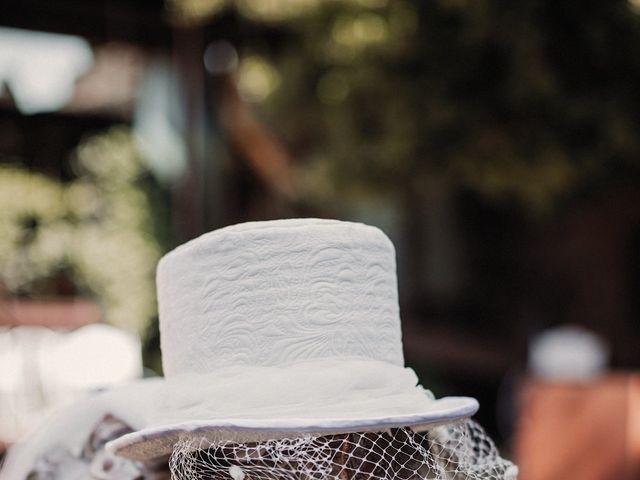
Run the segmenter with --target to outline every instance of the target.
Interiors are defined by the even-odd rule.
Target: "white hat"
[[[176,442],[192,436],[214,440],[256,441],[308,434],[377,431],[399,426],[422,429],[474,415],[479,405],[475,399],[464,397],[448,397],[437,400],[418,384],[414,371],[404,367],[397,290],[395,255],[392,243],[379,229],[361,224],[320,219],[295,219],[241,224],[210,232],[175,249],[160,260],[157,277],[161,338],[165,383],[157,398],[148,406],[146,428],[109,442],[107,449],[131,459],[142,460],[170,454]]]

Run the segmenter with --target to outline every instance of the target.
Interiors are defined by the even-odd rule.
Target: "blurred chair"
[[[588,383],[550,382],[531,380],[523,388],[521,400],[521,416],[516,438],[516,455],[520,470],[520,480],[563,480],[576,478],[582,480],[640,480],[640,374],[608,374],[598,380]]]
[[[531,341],[529,353],[529,378],[521,391],[519,424],[516,433],[516,454],[521,473],[520,480],[562,480],[569,479],[592,480],[640,480],[640,373],[610,373],[608,367],[609,347],[594,333],[576,325],[563,325],[543,332]]]
[[[72,399],[80,393],[104,389],[142,377],[142,365],[141,346],[138,338],[117,328],[102,323],[86,326],[65,335],[59,341],[48,353],[48,361],[42,364],[43,377],[56,393],[69,394]]]

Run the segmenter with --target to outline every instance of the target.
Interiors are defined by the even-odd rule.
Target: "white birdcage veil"
[[[388,480],[514,480],[518,469],[510,462],[501,458],[494,444],[479,425],[470,419],[436,427],[424,432],[417,433],[408,428],[398,428],[385,431],[318,436],[307,435],[301,437],[250,443],[212,442],[205,438],[187,437],[177,443],[170,459],[170,467],[173,480]]]

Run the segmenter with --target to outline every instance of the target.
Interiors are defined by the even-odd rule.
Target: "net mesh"
[[[510,462],[501,458],[493,442],[475,421],[467,421],[436,427],[419,434],[408,428],[397,428],[384,431],[301,437],[250,443],[220,442],[213,443],[205,438],[184,438],[176,445],[169,462],[173,480],[380,480],[416,480],[421,479],[454,480],[509,480],[517,478],[517,468]]]

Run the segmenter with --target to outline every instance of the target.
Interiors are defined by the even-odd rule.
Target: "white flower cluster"
[[[103,306],[106,322],[140,334],[155,313],[155,292],[152,275],[161,252],[152,231],[151,205],[145,194],[135,182],[146,170],[137,153],[133,136],[126,128],[117,128],[86,140],[78,148],[74,159],[77,179],[67,184],[15,167],[0,167],[0,255],[0,288],[11,294],[39,294],[35,285],[64,271],[78,291],[93,297]]]

